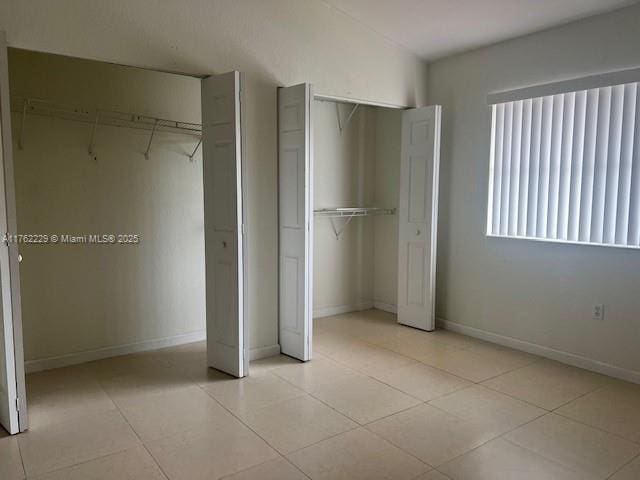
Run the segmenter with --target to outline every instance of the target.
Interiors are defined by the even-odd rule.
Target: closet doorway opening
[[[7,49],[3,35],[0,47],[0,98],[2,102],[2,217],[8,237],[2,250],[2,318],[0,394],[0,424],[11,434],[75,420],[84,414],[107,420],[115,405],[127,418],[123,405],[137,395],[158,394],[174,389],[193,399],[198,383],[224,372],[237,378],[248,375],[245,229],[246,182],[242,159],[241,73],[235,72],[201,77],[164,72],[17,49]],[[157,428],[184,428],[184,417]]]
[[[311,84],[303,84],[279,89],[279,230],[280,236],[279,297],[280,345],[283,353],[303,361],[311,360],[314,350],[325,355],[335,354],[341,344],[362,340],[383,342],[388,334],[395,335],[401,325],[427,331],[435,329],[435,262],[437,231],[438,181],[441,106],[411,108],[314,94]]]

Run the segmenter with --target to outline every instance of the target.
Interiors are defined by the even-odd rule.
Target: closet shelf
[[[393,208],[364,207],[341,207],[337,208],[324,208],[314,210],[314,217],[329,218],[333,229],[337,241],[345,228],[353,218],[378,215],[394,215],[397,209]],[[344,218],[346,221],[338,228],[335,222],[335,218]]]
[[[391,215],[395,214],[396,210],[395,208],[364,207],[363,207],[341,207],[337,208],[323,208],[314,210],[314,215],[318,217],[331,218],[354,217],[358,217],[376,215]]]
[[[57,118],[65,120],[76,121],[93,125],[89,147],[89,155],[94,156],[94,144],[97,126],[102,125],[151,131],[148,145],[144,156],[148,158],[149,153],[154,134],[158,132],[179,133],[194,136],[198,141],[193,153],[188,156],[192,159],[201,142],[202,130],[202,125],[197,123],[167,119],[134,113],[111,110],[96,109],[92,110],[80,107],[67,105],[39,99],[15,96],[11,97],[11,111],[21,114],[20,128],[18,138],[18,148],[23,148],[26,115],[30,114]]]

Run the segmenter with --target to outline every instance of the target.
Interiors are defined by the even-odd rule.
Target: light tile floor
[[[640,387],[447,331],[428,333],[397,325],[392,315],[373,310],[320,319],[315,322],[313,361],[303,364],[281,355],[251,363],[250,377],[239,380],[207,368],[204,342],[27,375],[31,430],[13,438],[0,433],[0,480],[189,479],[282,480],[319,479],[493,480],[596,479],[630,480],[640,478]]]

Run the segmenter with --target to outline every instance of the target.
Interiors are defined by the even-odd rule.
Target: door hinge
[[[19,397],[16,397],[16,409],[19,413],[20,411],[20,401]]]

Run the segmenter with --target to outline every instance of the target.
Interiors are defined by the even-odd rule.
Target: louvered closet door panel
[[[618,85],[495,104],[493,108],[487,231],[488,235],[625,246],[640,246],[640,96],[637,83]]]

